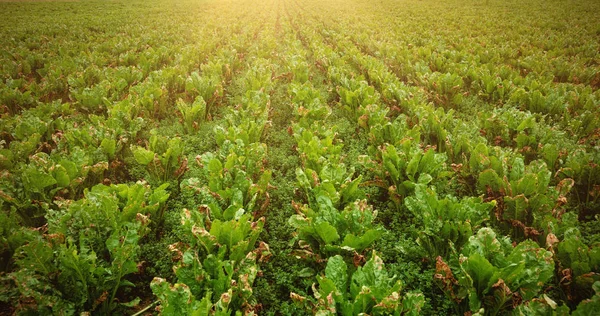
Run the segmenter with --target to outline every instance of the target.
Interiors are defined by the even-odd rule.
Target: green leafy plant
[[[135,305],[140,300],[136,299],[128,303],[117,301],[117,294],[125,288],[135,286],[127,277],[138,272],[138,260],[139,240],[149,232],[150,218],[155,218],[169,195],[164,191],[165,187],[159,188],[153,191],[141,184],[131,186],[123,185],[109,186],[99,185],[86,192],[84,199],[64,203],[60,210],[52,212],[48,215],[48,231],[43,234],[38,232],[26,243],[15,251],[14,265],[19,268],[7,275],[7,280],[16,286],[17,292],[2,294],[24,302],[32,303],[20,305],[20,311],[27,312],[70,314],[76,311],[100,312],[106,314]]]
[[[296,121],[299,126],[309,129],[314,122],[325,120],[331,114],[331,110],[322,99],[320,92],[311,85],[309,81],[302,84],[292,83],[289,88],[289,92],[292,96],[292,102],[295,108]]]
[[[557,269],[558,267],[557,275],[560,279],[560,284],[569,301],[573,301],[577,302],[593,293],[592,287],[595,282],[600,281],[600,251],[600,244],[596,243],[589,246],[584,243],[581,239],[580,233],[577,228],[571,228],[564,232],[564,239],[557,243],[552,245],[556,252]]]
[[[225,215],[228,217],[242,209],[248,212],[262,212],[268,204],[269,195],[268,190],[272,172],[262,166],[266,151],[265,144],[255,143],[245,146],[246,145],[227,142],[220,154],[207,153],[202,156],[197,157],[196,161],[203,169],[204,181],[198,178],[190,178],[183,180],[180,186],[183,194],[191,197],[187,200],[196,202],[188,207],[195,207],[201,204],[209,205],[218,219]],[[223,153],[228,154],[223,157]]]
[[[423,227],[417,234],[417,242],[426,252],[430,259],[434,259],[441,255],[444,258],[448,256],[452,247],[461,248],[473,234],[473,230],[481,226],[484,221],[488,220],[491,212],[495,205],[495,201],[484,203],[481,198],[470,197],[459,200],[451,196],[440,200],[436,192],[422,184],[417,184],[415,191],[415,195],[408,197],[404,200],[406,207],[410,210],[417,220]]]
[[[197,97],[192,104],[188,104],[180,99],[177,104],[178,109],[181,114],[184,128],[187,133],[192,133],[198,129],[198,124],[199,124],[206,120],[207,108],[206,102],[201,97]]]
[[[531,300],[537,296],[545,283],[553,277],[554,269],[554,263],[551,252],[538,247],[535,242],[528,240],[520,243],[513,247],[508,238],[497,238],[493,230],[489,228],[481,228],[464,246],[456,263],[451,267],[441,257],[437,258],[435,278],[440,287],[457,305],[457,312],[471,311],[487,315],[495,315],[509,311],[520,304]]]
[[[367,82],[363,80],[351,79],[345,77],[341,79],[340,85],[337,90],[340,97],[340,102],[344,111],[352,121],[356,121],[364,114],[369,112],[365,109],[369,105],[379,103],[379,95],[372,86],[369,86]]]
[[[523,158],[517,157],[511,162],[510,171],[499,174],[493,169],[488,169],[480,173],[477,185],[482,192],[488,191],[488,195],[498,195],[502,200],[502,207],[496,210],[496,219],[506,226],[505,228],[511,230],[514,239],[531,236],[540,236],[545,226],[538,221],[562,202],[560,196],[566,196],[572,187],[564,183],[556,187],[550,187],[551,173],[543,161],[536,160],[525,166]],[[502,179],[501,174],[505,174]]]
[[[298,303],[310,307],[312,312],[317,315],[361,315],[365,314],[374,315],[418,315],[425,302],[422,294],[409,292],[402,294],[403,288],[402,282],[398,280],[394,281],[395,277],[389,277],[382,260],[374,251],[371,257],[363,266],[353,271],[339,255],[331,257],[327,260],[327,265],[324,276],[317,276],[318,288],[313,284],[313,289],[316,302],[307,304],[308,299],[291,292],[291,298]]]
[[[582,206],[580,213],[582,217],[592,216],[597,214],[597,207],[600,202],[600,171],[600,164],[598,164],[600,154],[597,150],[588,151],[580,149],[571,152],[566,159],[564,167],[559,169],[557,173],[559,178],[563,179],[570,178],[574,180],[573,198]]]
[[[447,73],[433,72],[422,79],[431,89],[434,93],[431,98],[435,103],[447,108],[455,108],[461,104],[463,97],[461,90],[464,84],[463,80],[459,75],[452,73]]]
[[[318,173],[320,173],[326,161],[334,161],[340,159],[340,155],[343,145],[339,143],[335,140],[335,129],[328,130],[323,133],[314,132],[308,129],[300,128],[294,130],[294,136],[297,142],[298,150],[301,156],[304,167],[310,169],[314,170]]]
[[[264,224],[264,217],[253,223],[250,215],[239,212],[232,218],[223,220],[215,219],[208,207],[204,207],[199,211],[183,209],[182,220],[183,231],[187,244],[176,244],[171,246],[171,250],[178,255],[178,264],[174,269],[178,282],[174,285],[168,284],[164,279],[156,278],[152,281],[151,287],[161,304],[161,313],[165,315],[178,315],[178,313],[198,313],[202,315],[210,310],[215,310],[217,315],[229,315],[233,311],[244,310],[248,312],[253,309],[252,292],[252,285],[258,273],[257,261],[266,260],[270,255],[267,244],[262,243],[256,248],[257,240]]]
[[[155,134],[150,137],[148,144],[148,148],[137,146],[132,146],[131,149],[136,162],[144,166],[153,180],[162,181],[166,181],[172,179],[179,179],[187,169],[187,160],[183,155],[183,144],[181,138],[177,137],[171,138]]]
[[[304,205],[295,205],[298,214],[290,217],[289,224],[296,229],[296,235],[293,242],[298,241],[302,253],[309,257],[314,255],[318,257],[332,253],[342,253],[352,255],[356,253],[360,253],[372,245],[375,240],[381,236],[382,230],[373,223],[377,214],[365,200],[357,200],[346,205],[344,209],[338,211],[329,196],[322,194],[316,196],[315,203],[310,206]]]
[[[13,168],[13,173],[9,173],[2,179],[3,193],[0,197],[6,205],[12,207],[20,216],[20,220],[24,225],[32,226],[42,222],[47,211],[54,208],[53,202],[57,197],[64,198],[73,198],[77,196],[86,188],[103,179],[104,173],[108,168],[108,162],[94,163],[89,153],[78,147],[72,150],[70,154],[57,155],[57,154],[49,155],[43,152],[38,153],[29,157],[29,164],[19,163],[17,168]]]
[[[389,192],[393,201],[399,205],[402,199],[413,193],[417,184],[428,184],[433,180],[442,175],[446,158],[445,154],[438,154],[431,148],[424,151],[418,147],[413,139],[405,139],[399,146],[389,145],[381,149],[382,163],[383,170],[393,186],[389,187]]]

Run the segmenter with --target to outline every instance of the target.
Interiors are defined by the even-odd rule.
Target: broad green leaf
[[[68,175],[70,179],[75,179],[79,173],[79,169],[75,163],[71,161],[65,159],[61,159],[59,163],[67,172]]]
[[[208,164],[208,171],[212,174],[216,175],[220,175],[222,173],[223,167],[223,166],[220,160],[216,158],[211,158]]]
[[[360,236],[356,236],[353,234],[347,234],[344,239],[341,245],[350,247],[354,249],[359,252],[364,250],[373,244],[373,242],[379,238],[382,234],[382,231],[377,229],[370,229]]]
[[[473,286],[477,292],[478,296],[483,297],[487,289],[493,274],[494,274],[495,270],[494,266],[484,257],[478,253],[474,253],[466,259],[466,260],[462,265],[465,270],[469,275],[473,282]]]
[[[103,151],[107,155],[109,159],[113,159],[115,155],[116,149],[116,141],[113,139],[104,138],[101,143],[101,147]]]
[[[479,174],[477,185],[478,189],[482,192],[486,192],[486,188],[489,187],[492,191],[497,192],[504,188],[503,182],[496,172],[492,169],[488,169]]]
[[[154,160],[155,154],[154,152],[138,146],[134,146],[132,149],[133,154],[135,159],[139,164],[143,165],[147,165],[151,163]]]
[[[347,266],[342,257],[338,255],[329,258],[327,264],[325,271],[325,275],[328,279],[333,281],[337,290],[343,293],[347,290],[348,277],[347,273],[348,271]]]
[[[178,283],[172,286],[165,280],[160,278],[155,277],[150,285],[153,293],[158,297],[161,302],[161,311],[162,315],[172,316],[181,315],[187,315],[190,309],[194,310],[194,299],[187,285]]]
[[[557,146],[553,144],[545,144],[542,150],[543,157],[546,162],[548,163],[548,167],[553,170],[555,166],[559,156],[559,151]]]
[[[420,152],[414,152],[406,168],[406,174],[408,177],[412,182],[416,182],[415,176],[419,168],[419,163],[421,159],[422,155]]]
[[[296,178],[300,186],[301,187],[306,190],[310,190],[311,188],[312,187],[308,178],[304,172],[301,168],[297,168],[296,171]]]
[[[510,179],[511,181],[515,181],[521,179],[523,176],[525,172],[524,162],[522,158],[515,158],[511,166]]]
[[[63,166],[59,165],[55,165],[53,172],[53,176],[56,181],[57,186],[62,187],[68,187],[70,184],[70,178],[67,171]]]
[[[25,171],[23,175],[23,179],[25,187],[33,192],[42,193],[45,188],[55,185],[58,182],[52,176],[42,172],[38,170],[33,167],[28,167]]]
[[[337,241],[340,237],[338,234],[337,230],[327,222],[321,222],[315,226],[316,230],[318,234],[323,240],[326,244],[331,244]]]
[[[16,259],[16,265],[23,269],[27,269],[33,271],[35,271],[47,276],[53,273],[56,269],[52,262],[54,255],[51,245],[45,242],[40,238],[36,238],[17,250]]]

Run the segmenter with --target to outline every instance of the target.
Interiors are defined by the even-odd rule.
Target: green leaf
[[[249,248],[254,245],[249,245],[250,241],[246,240],[243,240],[234,245],[232,245],[230,254],[229,258],[234,261],[237,262],[241,261],[248,253],[249,252]]]
[[[70,179],[75,179],[79,173],[79,169],[75,163],[71,161],[65,159],[61,159],[59,163],[66,171]]]
[[[25,171],[23,175],[23,181],[26,188],[33,192],[39,193],[43,193],[43,190],[48,187],[55,185],[58,182],[52,176],[42,172],[32,167],[28,167]]]
[[[496,270],[494,266],[484,257],[480,253],[475,253],[468,257],[466,261],[461,265],[469,275],[472,280],[473,284],[472,286],[475,288],[479,297],[483,297],[484,292],[487,288],[493,275]]]
[[[309,180],[308,179],[308,178],[304,172],[301,168],[297,168],[296,171],[296,177],[298,182],[300,186],[301,187],[306,190],[310,190],[311,189],[311,185]]]
[[[165,280],[160,278],[154,278],[150,285],[153,293],[158,297],[161,302],[161,311],[162,315],[170,316],[187,315],[189,311],[199,307],[190,291],[189,287],[184,284],[176,284],[172,286]]]
[[[109,159],[113,159],[115,155],[116,149],[116,141],[113,139],[104,138],[101,142],[101,147],[103,151],[107,155]]]
[[[342,246],[347,246],[352,248],[359,252],[360,252],[372,245],[374,241],[378,239],[382,235],[382,231],[378,229],[370,229],[360,236],[356,236],[353,234],[347,234],[344,238],[343,243],[342,241]]]
[[[408,177],[412,182],[416,182],[415,176],[417,172],[419,167],[419,163],[421,159],[422,155],[420,152],[414,152],[406,168],[406,174]]]
[[[42,240],[40,236],[17,250],[16,260],[15,264],[22,269],[26,269],[42,273],[44,275],[48,276],[53,273],[56,269],[52,262],[54,255],[53,250],[50,245]]]
[[[197,308],[195,308],[192,314],[192,316],[210,316],[212,313],[213,305],[211,301],[211,297],[212,295],[211,291],[207,291],[206,295],[204,297],[201,301]]]
[[[307,267],[306,267],[295,273],[296,276],[302,278],[309,278],[314,277],[316,272],[315,271],[314,269]]]
[[[139,297],[137,297],[131,301],[123,303],[121,303],[119,304],[130,308],[138,306],[140,304],[141,300]]]
[[[431,182],[433,179],[434,178],[430,175],[426,173],[421,173],[418,179],[418,184],[422,184],[425,185],[431,183]]]
[[[323,240],[326,244],[331,244],[338,240],[339,240],[340,236],[338,234],[336,228],[331,225],[327,222],[321,222],[315,226],[316,230],[318,234]]]
[[[390,173],[390,177],[395,181],[398,180],[402,180],[399,170],[396,167],[400,161],[400,157],[399,157],[395,147],[391,145],[386,147],[385,151],[382,153],[383,163],[385,170]]]
[[[388,277],[387,271],[385,270],[383,260],[373,252],[371,259],[365,263],[364,267],[358,267],[356,271],[352,276],[350,287],[350,293],[352,297],[357,297],[362,293],[364,288],[368,288],[370,293],[374,296],[375,300],[380,300],[384,298],[386,293],[390,291],[391,285],[393,279]]]
[[[359,177],[349,182],[344,183],[341,187],[340,194],[341,199],[343,204],[344,204],[363,198],[364,193],[359,187],[362,180],[362,176]]]
[[[329,258],[327,264],[325,271],[326,277],[334,283],[337,290],[343,293],[347,290],[348,278],[347,270],[348,270],[347,266],[342,257],[337,255]]]
[[[522,158],[515,158],[511,166],[510,179],[511,181],[515,181],[521,179],[523,176],[525,172],[524,162]]]
[[[243,215],[244,209],[238,205],[234,204],[233,204],[228,207],[228,208],[224,210],[222,216],[224,220],[231,220],[236,218],[237,217],[241,216],[242,213]]]
[[[149,196],[148,201],[150,205],[157,204],[161,204],[167,201],[170,196],[170,195],[166,189],[169,187],[169,183],[163,183],[163,184],[158,187],[158,188],[154,189],[151,195]]]
[[[66,169],[60,165],[56,165],[54,168],[53,173],[53,177],[55,178],[57,186],[59,187],[63,187],[64,188],[69,186],[70,184],[70,178]]]
[[[223,167],[223,166],[220,160],[216,158],[211,158],[208,164],[208,170],[211,174],[215,175],[219,175],[222,173]]]
[[[516,191],[525,195],[526,196],[530,196],[534,194],[538,188],[538,179],[536,174],[526,173],[520,181],[518,181]]]
[[[371,289],[368,287],[363,287],[359,293],[354,297],[353,312],[354,315],[359,315],[366,314],[372,309],[376,302],[376,299],[371,292]]]
[[[336,290],[336,285],[332,280],[325,277],[316,276],[319,284],[319,291],[314,293],[317,298],[324,298],[328,297],[330,293],[334,295],[331,296],[337,297],[340,292]]]
[[[425,298],[423,294],[419,293],[413,293],[409,292],[404,295],[402,302],[402,307],[408,316],[416,316],[420,315],[421,310],[425,304]]]
[[[480,192],[486,192],[486,188],[489,187],[492,191],[497,192],[504,188],[503,182],[502,180],[495,171],[491,169],[488,169],[479,174],[477,183],[477,187]]]
[[[426,152],[421,159],[419,163],[419,167],[418,171],[421,173],[425,172],[426,173],[431,172],[429,171],[434,170],[438,167],[437,166],[435,159],[435,150],[434,150],[430,148]]]
[[[495,265],[502,265],[504,261],[504,249],[501,241],[496,238],[496,233],[490,228],[485,227],[478,230],[477,234],[471,237],[468,242],[464,247],[462,253],[468,256],[472,254],[477,253],[483,256]]]
[[[138,146],[134,146],[132,149],[133,154],[135,159],[139,164],[143,165],[147,165],[151,163],[154,160],[155,154],[154,152]]]
[[[545,144],[543,148],[542,153],[544,159],[547,163],[549,168],[553,170],[555,166],[559,156],[559,151],[557,146],[553,144]]]
[[[299,229],[305,227],[309,225],[307,220],[304,216],[297,214],[291,215],[288,221],[288,224],[293,227],[297,229]]]

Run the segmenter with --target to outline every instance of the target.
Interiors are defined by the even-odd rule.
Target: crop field
[[[211,0],[1,1],[0,6],[0,315],[597,315],[600,307],[600,2],[583,0]]]

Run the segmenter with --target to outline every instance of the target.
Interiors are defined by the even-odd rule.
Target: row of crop
[[[182,210],[183,241],[170,247],[177,254],[178,262],[174,269],[177,279],[176,283],[172,285],[162,278],[154,278],[151,286],[161,305],[160,310],[163,315],[177,315],[213,311],[218,314],[228,315],[233,311],[243,310],[247,313],[251,312],[256,304],[252,299],[252,285],[258,273],[258,262],[269,257],[268,247],[265,243],[256,244],[264,223],[264,218],[254,219],[268,200],[268,189],[271,172],[263,167],[262,163],[266,156],[266,145],[260,142],[263,131],[266,127],[269,104],[269,92],[251,88],[250,83],[239,107],[226,114],[227,125],[215,127],[214,133],[218,146],[217,150],[199,155],[196,160],[202,170],[201,177],[187,178],[181,182],[182,195],[193,197],[188,201],[190,208]],[[264,63],[256,62],[244,76],[248,83],[263,79],[263,84],[269,85],[270,72]]]
[[[201,314],[228,315],[235,313],[253,314],[261,308],[253,295],[253,283],[260,273],[259,263],[268,260],[271,255],[267,244],[258,240],[265,222],[263,215],[269,204],[269,191],[272,171],[266,167],[267,145],[261,142],[265,130],[269,127],[270,97],[273,88],[272,71],[268,61],[251,52],[266,51],[269,41],[251,43],[247,51],[255,57],[249,60],[245,73],[234,80],[243,93],[232,97],[233,105],[225,109],[222,123],[214,127],[212,134],[218,147],[213,151],[197,155],[190,174],[195,175],[181,181],[180,187],[186,208],[182,210],[181,240],[169,247],[177,259],[174,268],[176,280],[174,284],[162,278],[154,278],[151,284],[152,291],[158,298],[160,313],[164,315],[178,315]],[[262,12],[262,20],[268,20],[271,12]],[[260,6],[258,10],[264,10],[268,6]]]
[[[295,255],[313,266],[321,266],[326,262],[324,274],[317,271],[317,281],[313,286],[314,298],[306,297],[291,292],[291,299],[313,313],[334,314],[357,314],[362,313],[385,314],[406,312],[416,314],[424,304],[423,295],[414,293],[403,293],[402,282],[389,275],[382,260],[376,252],[368,253],[377,239],[381,237],[384,228],[374,223],[377,212],[367,201],[365,192],[361,188],[363,176],[356,176],[353,168],[346,166],[344,162],[343,145],[337,137],[336,128],[328,119],[332,112],[320,90],[307,78],[313,68],[307,61],[308,53],[301,40],[304,34],[293,18],[290,22],[298,36],[289,38],[286,55],[295,57],[288,61],[293,75],[288,90],[295,117],[290,131],[293,135],[302,166],[296,169],[297,187],[301,193],[301,201],[292,203],[297,214],[289,218],[289,223],[295,230],[293,242]]]

